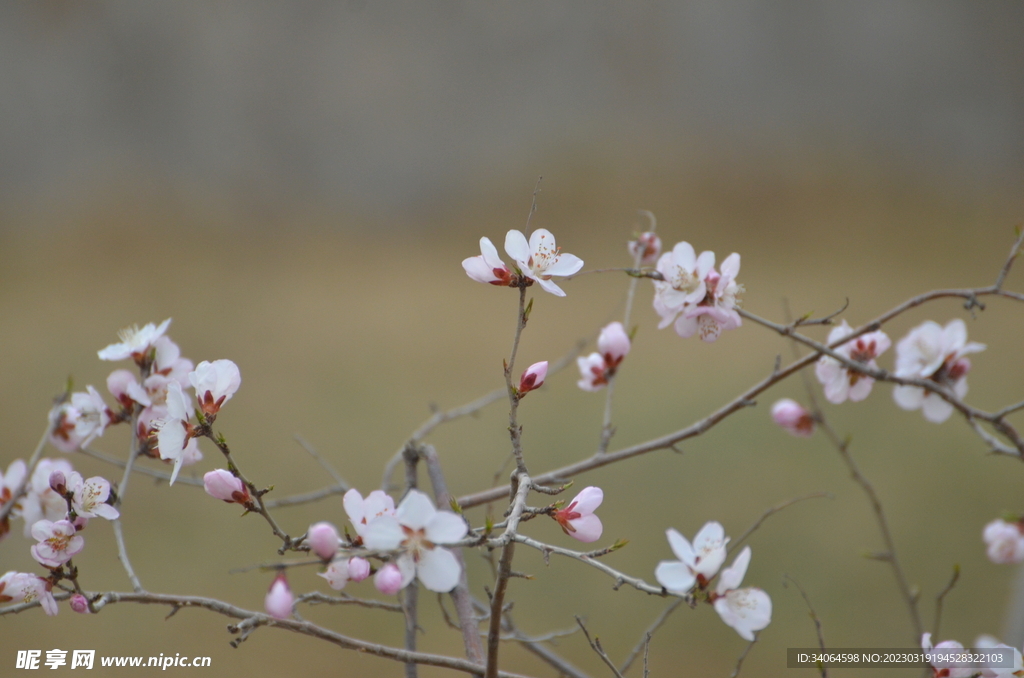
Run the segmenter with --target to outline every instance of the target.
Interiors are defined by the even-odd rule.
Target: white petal
[[[683,241],[676,244],[673,248],[670,260],[677,266],[691,272],[695,269],[696,255],[694,248],[687,242]],[[712,253],[712,267],[714,262]]]
[[[563,253],[558,256],[557,260],[553,265],[549,266],[546,272],[547,275],[564,276],[569,276],[575,274],[582,268],[584,264],[583,260],[573,254]]]
[[[862,376],[854,385],[849,387],[848,394],[849,399],[854,402],[864,401],[870,393],[874,382],[873,378]]]
[[[468,530],[465,521],[459,516],[449,511],[437,511],[425,528],[425,538],[436,544],[444,544],[456,542],[463,538]]]
[[[946,354],[958,351],[965,346],[967,338],[967,332],[965,324],[963,320],[958,318],[950,321],[943,329],[943,340]]]
[[[922,413],[927,420],[936,423],[941,423],[945,421],[950,417],[954,410],[953,406],[935,394],[929,393],[924,398],[922,404]]]
[[[363,498],[355,487],[346,492],[343,498],[343,506],[350,520],[354,524],[360,524],[364,517]]]
[[[371,521],[366,527],[362,536],[367,549],[384,551],[396,549],[405,539],[405,534],[397,519],[391,516],[381,516]]]
[[[693,565],[696,559],[696,553],[688,540],[677,531],[675,529],[669,528],[666,532],[669,544],[673,552],[679,560],[688,565]]]
[[[699,279],[703,281],[709,272],[714,268],[715,260],[715,256],[714,252],[708,251],[704,251],[696,259],[694,271]],[[737,271],[738,269],[738,254],[737,256]]]
[[[722,571],[716,590],[720,595],[725,593],[730,590],[737,589],[742,582],[749,564],[751,556],[750,546],[746,546],[734,560],[731,566]]]
[[[451,591],[458,583],[461,572],[461,568],[454,554],[443,548],[421,550],[420,558],[417,568],[417,575],[425,587],[430,590],[441,593]]]
[[[437,512],[435,505],[429,497],[420,491],[414,489],[409,491],[398,507],[396,513],[396,517],[401,524],[412,529],[422,529],[432,520]]]
[[[562,297],[566,296],[565,292],[556,284],[550,280],[536,279],[537,281],[544,290],[557,296]]]
[[[732,253],[722,262],[721,269],[722,276],[731,279],[735,279],[739,272],[740,268],[740,255],[737,253]]]
[[[504,262],[502,262],[494,245],[487,237],[482,237],[480,241],[481,255],[484,262],[491,268],[504,267]]]
[[[836,378],[824,384],[824,393],[827,400],[834,404],[840,404],[846,401],[849,395],[849,381],[847,377],[845,367]]]
[[[483,283],[489,283],[498,279],[493,273],[493,267],[487,264],[482,256],[474,256],[463,260],[462,265],[467,274],[472,280]]]
[[[693,549],[699,554],[701,551],[712,548],[716,548],[726,543],[724,528],[721,524],[716,521],[708,521],[701,529],[695,537],[693,544]]]
[[[412,582],[416,574],[416,565],[412,555],[408,553],[402,553],[395,562],[402,576],[401,584],[401,588],[404,588]]]
[[[510,257],[522,266],[525,266],[530,257],[530,247],[524,235],[520,231],[512,229],[506,234],[505,245],[505,250]]]
[[[674,328],[677,334],[683,338],[688,338],[694,335],[698,329],[698,320],[695,318],[688,318],[682,315],[681,315],[675,320]]]
[[[918,387],[908,386],[895,386],[893,392],[893,398],[897,405],[903,409],[908,410],[912,410],[920,408],[925,395],[924,389]]]
[[[681,594],[688,592],[693,587],[696,582],[696,578],[687,565],[679,561],[661,561],[655,571],[655,576],[658,582],[667,590],[674,593]]]
[[[761,630],[768,626],[771,620],[772,606],[770,598],[763,590],[753,588],[730,591],[726,596],[715,601],[714,606],[724,622],[735,630],[740,636],[749,641],[754,641],[754,632]]]

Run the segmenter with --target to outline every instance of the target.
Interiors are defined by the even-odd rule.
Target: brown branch
[[[450,549],[461,568],[459,583],[450,593],[462,633],[467,658],[472,662],[483,664],[484,655],[477,624],[473,614],[472,598],[469,591],[465,564],[461,549]],[[448,489],[436,449],[430,445],[422,445],[419,451],[426,464],[427,470],[434,492],[436,504],[440,507],[451,506],[453,498]]]
[[[504,598],[508,582],[511,576],[511,565],[515,548],[514,540],[530,488],[531,480],[525,473],[516,473],[515,478],[518,485],[511,508],[506,529],[499,541],[504,542],[498,566],[498,570],[491,601],[491,612],[487,640],[487,669],[486,678],[493,678],[497,677],[499,645]]]
[[[463,659],[419,652],[412,652],[345,636],[307,621],[273,618],[263,613],[246,610],[222,601],[198,596],[181,596],[143,592],[108,592],[104,593],[86,593],[87,597],[97,599],[94,607],[97,612],[108,604],[131,603],[165,605],[174,608],[201,608],[241,621],[228,629],[233,633],[244,633],[261,626],[279,628],[326,641],[340,647],[404,663],[412,662],[420,665],[440,667],[482,677],[484,671],[483,667]],[[38,601],[0,608],[0,615],[18,613],[41,605]],[[529,678],[520,674],[499,671],[496,678]],[[54,596],[62,601],[70,594],[58,594]]]

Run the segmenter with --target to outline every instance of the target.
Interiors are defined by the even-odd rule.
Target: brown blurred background
[[[515,3],[72,3],[51,1],[0,6],[0,423],[6,433],[0,467],[29,454],[67,377],[101,388],[112,367],[95,358],[123,326],[175,318],[169,333],[192,360],[231,358],[241,366],[243,387],[217,422],[247,473],[280,497],[325,486],[331,479],[292,438],[299,433],[363,493],[380,485],[382,465],[431,411],[462,404],[498,386],[514,323],[515,292],[472,283],[458,266],[484,234],[499,244],[508,228],[523,228],[537,177],[543,175],[533,227],[546,227],[591,269],[628,265],[624,242],[651,209],[667,246],[684,239],[719,256],[740,252],[746,309],[779,320],[785,298],[796,314],[832,312],[851,299],[845,316],[854,326],[912,295],[934,288],[991,284],[1021,220],[1024,147],[1024,8],[1018,3],[667,3],[650,5]],[[820,489],[836,498],[801,503],[770,519],[750,540],[754,557],[745,582],[771,594],[775,618],[744,664],[742,676],[783,675],[786,647],[814,645],[814,627],[796,590],[781,586],[786,573],[805,587],[832,647],[907,647],[914,643],[889,567],[863,556],[883,548],[868,502],[822,437],[797,441],[772,426],[767,411],[776,397],[805,397],[795,378],[676,454],[662,451],[579,477],[576,486],[602,485],[605,541],[631,540],[607,562],[651,582],[657,561],[671,557],[663,532],[671,525],[690,537],[709,519],[738,536],[769,506]],[[879,386],[867,401],[826,409],[882,497],[908,577],[920,588],[925,624],[956,563],[963,575],[946,602],[941,636],[970,644],[979,633],[1000,634],[1015,568],[986,561],[980,529],[1003,511],[1021,511],[1022,464],[991,455],[956,417],[938,427],[893,406],[889,387]],[[0,617],[0,674],[11,673],[17,649],[96,649],[99,655],[210,655],[216,675],[402,675],[400,666],[271,629],[261,629],[237,650],[228,647],[227,620],[206,612],[119,605],[91,619],[70,612]],[[143,585],[154,591],[210,595],[259,610],[271,575],[228,571],[277,558],[266,525],[189,487],[156,485],[139,476],[123,506],[128,545]],[[710,345],[658,331],[645,282],[633,318],[640,328],[616,391],[614,449],[679,429],[705,416],[767,374],[786,343],[749,323]],[[667,602],[624,589],[580,564],[518,550],[517,568],[537,577],[510,585],[518,622],[530,634],[571,627],[578,614],[619,662]],[[970,337],[990,347],[974,359],[969,401],[990,410],[1021,399],[1020,308],[995,300],[973,317],[951,300],[912,311],[886,328],[894,341],[923,320],[967,319]],[[604,397],[579,391],[568,369],[523,403],[520,413],[530,469],[547,470],[591,454],[597,443]],[[604,273],[567,282],[564,300],[538,292],[519,363],[556,359],[621,312],[627,279]],[[652,676],[729,676],[745,643],[706,606],[677,611],[651,642]],[[507,411],[499,404],[433,434],[456,494],[487,488],[507,454]],[[374,610],[311,608],[303,614],[342,632],[399,646],[402,620]],[[107,526],[96,521],[78,561],[86,588],[128,590]],[[423,650],[459,654],[459,636],[444,626],[432,596],[423,595]],[[339,497],[278,513],[284,528],[298,535],[314,520],[345,521]],[[18,524],[0,547],[0,571],[36,569]],[[608,675],[580,635],[559,639],[558,650],[593,676]],[[503,667],[541,677],[555,672],[510,645]],[[537,521],[527,531],[541,539],[574,548],[553,523]],[[467,552],[474,591],[491,582],[486,563]],[[123,456],[127,432],[113,429],[95,447]],[[291,577],[295,592],[328,588],[309,570]],[[70,457],[83,474],[121,475],[93,459]],[[189,471],[200,475],[218,465],[209,445],[206,460]],[[367,581],[347,588],[354,595],[374,595]]]

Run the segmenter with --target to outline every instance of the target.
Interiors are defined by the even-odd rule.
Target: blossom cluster
[[[966,327],[962,319],[953,319],[944,327],[933,321],[926,321],[913,329],[896,344],[895,376],[899,378],[930,381],[957,399],[962,399],[967,393],[966,377],[972,365],[966,355],[984,350],[986,345],[967,341]],[[825,398],[833,403],[864,400],[870,393],[875,380],[834,357],[825,354],[815,364],[815,373],[824,390]],[[872,370],[879,369],[875,360],[892,345],[889,337],[881,330],[865,333],[846,341],[854,332],[845,320],[829,333],[828,345],[843,341],[833,352],[846,360]],[[937,393],[919,386],[899,384],[894,387],[893,396],[897,406],[907,410],[921,409],[928,422],[941,423],[951,416],[955,407]],[[813,416],[792,399],[781,399],[772,407],[772,417],[777,424],[796,436],[810,436],[814,429]]]
[[[707,342],[714,342],[724,330],[739,328],[742,322],[736,308],[738,295],[744,291],[744,287],[734,281],[740,270],[740,256],[734,252],[722,262],[721,273],[715,269],[715,253],[706,250],[698,256],[689,242],[683,241],[676,244],[671,251],[663,254],[658,260],[656,268],[662,279],[654,281],[655,290],[654,309],[661,318],[659,330],[672,325],[680,337],[687,338],[699,333],[701,339]]]
[[[176,477],[182,465],[193,464],[202,458],[197,441],[187,434],[191,431],[188,423],[193,407],[184,389],[194,388],[203,414],[214,417],[220,406],[234,394],[240,383],[238,368],[230,361],[203,362],[194,367],[192,361],[182,356],[179,348],[165,333],[172,320],[168,319],[158,325],[150,323],[140,328],[134,326],[119,332],[120,342],[98,351],[98,358],[108,361],[133,360],[141,371],[139,376],[126,369],[116,369],[107,377],[107,389],[119,405],[118,412],[107,406],[99,392],[91,385],[83,392],[72,393],[66,402],[51,411],[50,442],[65,452],[72,452],[88,445],[111,425],[136,419],[137,435],[145,448],[140,452],[174,463],[172,477]]]
[[[751,549],[747,545],[733,561],[732,565],[719,572],[726,559],[728,539],[720,523],[712,521],[704,525],[696,536],[692,544],[676,530],[670,528],[666,532],[670,547],[678,560],[660,562],[655,571],[655,578],[668,592],[711,603],[723,621],[746,640],[753,641],[757,632],[767,627],[771,620],[772,604],[769,595],[759,588],[740,588],[751,558]],[[713,590],[709,589],[717,575],[718,581]]]

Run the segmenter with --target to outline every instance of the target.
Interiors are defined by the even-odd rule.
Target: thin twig
[[[827,651],[823,635],[821,622],[807,594],[797,581],[788,574],[784,574],[783,581],[783,587],[786,587],[786,580],[790,581],[797,589],[804,600],[808,608],[810,616],[814,623],[819,647],[823,652]],[[818,667],[822,678],[827,678],[827,670],[824,663],[819,663]]]
[[[131,476],[133,466],[139,452],[138,419],[142,406],[136,402],[130,420],[131,431],[129,453],[125,464],[121,483],[118,487],[116,505],[118,509],[122,504],[127,492],[128,482]],[[132,585],[134,591],[138,593],[144,590],[140,580],[134,570],[128,555],[120,517],[111,521],[117,547],[118,557]],[[149,372],[149,365],[144,363],[141,369],[143,379],[147,377]]]
[[[84,455],[89,456],[122,469],[126,468],[127,462],[94,449],[90,447],[80,447],[78,452]],[[160,470],[138,465],[133,465],[132,472],[138,474],[147,475],[159,480],[170,481],[171,474]],[[203,480],[195,477],[179,474],[175,482],[180,485],[188,485],[198,487],[204,487]]]
[[[675,600],[665,608],[648,628],[645,632],[643,637],[632,650],[619,669],[623,675],[627,672],[636,658],[643,650],[646,664],[646,656],[651,637],[677,608],[684,602],[684,599],[680,598]]]
[[[293,439],[324,468],[335,481],[337,487],[340,492],[347,492],[351,487],[330,464],[299,434],[293,434]]]
[[[746,657],[757,641],[757,637],[755,634],[755,639],[749,643],[738,658],[734,671],[730,674],[730,678],[736,678],[739,674],[743,663]]]
[[[590,646],[598,655],[613,673],[616,678],[625,678],[608,656],[602,647],[598,638],[592,639],[587,629],[579,616],[575,616],[576,621],[583,632]]]
[[[342,592],[336,596],[331,596],[318,592],[310,592],[296,597],[295,602],[296,604],[304,602],[313,605],[317,604],[340,605],[352,605],[374,609],[380,609],[395,612],[404,612],[403,606],[399,604],[385,602],[377,600],[356,598]]]
[[[849,441],[840,438],[826,418],[817,398],[809,376],[805,372],[802,377],[811,412],[813,417],[839,454],[855,482],[859,484],[871,503],[878,527],[886,547],[885,560],[890,564],[900,593],[908,609],[914,633],[914,643],[919,643],[923,632],[923,627],[917,605],[917,596],[910,586],[900,560],[897,555],[895,545],[881,501],[871,483],[862,473],[849,451]],[[799,358],[799,348],[795,341],[792,346],[793,354]],[[795,338],[795,333],[788,336]]]
[[[953,573],[950,580],[944,589],[936,596],[936,604],[935,615],[932,630],[933,636],[937,638],[939,633],[940,624],[942,616],[944,598],[950,593],[955,586],[960,576],[960,567],[956,563],[953,568]]]

